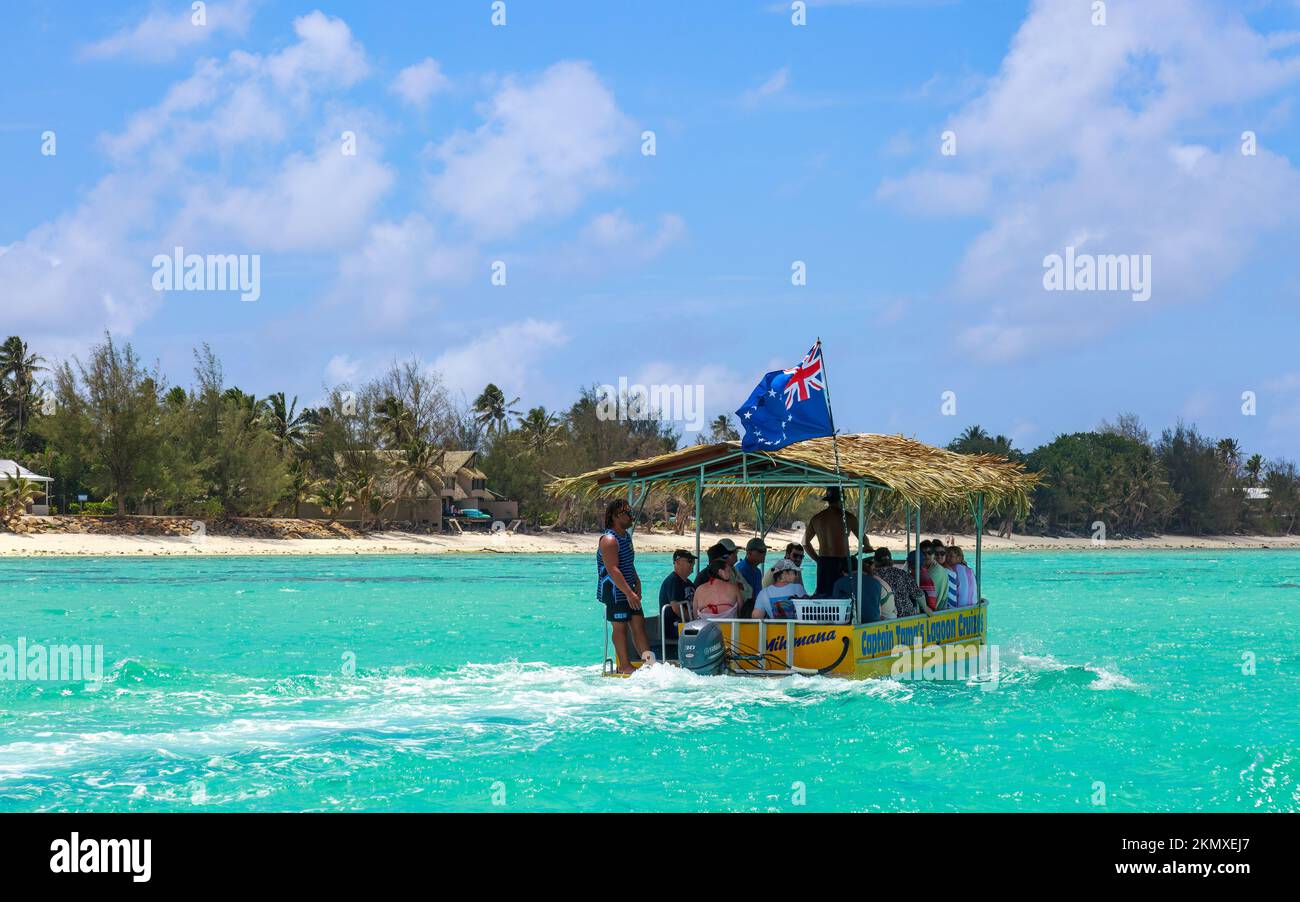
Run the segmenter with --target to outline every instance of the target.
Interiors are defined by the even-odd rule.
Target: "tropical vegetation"
[[[474,451],[494,493],[519,501],[521,516],[533,524],[580,528],[598,525],[595,506],[549,495],[544,488],[552,478],[674,450],[684,435],[656,417],[618,420],[607,415],[598,386],[583,387],[566,408],[528,407],[497,384],[488,384],[471,402],[448,389],[436,372],[414,359],[397,362],[368,383],[337,385],[312,407],[278,390],[261,396],[227,383],[220,362],[207,345],[195,349],[193,374],[186,385],[174,385],[132,348],[107,334],[83,356],[50,363],[15,335],[0,343],[0,456],[55,478],[54,508],[201,517],[298,516],[304,505],[314,505],[328,520],[346,518],[364,528],[414,522],[416,499],[440,499],[446,450]],[[1182,421],[1153,438],[1134,415],[1124,414],[1089,431],[1061,435],[1028,452],[974,424],[949,442],[950,451],[1004,455],[1043,475],[1027,519],[994,521],[993,529],[1091,536],[1102,523],[1109,535],[1292,533],[1300,506],[1300,477],[1294,462],[1245,453],[1235,439],[1209,437]],[[695,512],[693,496],[656,491],[645,501],[645,519],[682,532]],[[698,514],[705,527],[734,528],[752,517],[747,498],[707,498]],[[0,517],[8,521],[29,505],[39,488],[23,480],[0,480]],[[953,531],[972,527],[968,511],[931,511],[924,528]],[[721,442],[739,438],[734,418],[719,414],[694,441]],[[807,518],[817,503],[785,513],[785,521]]]

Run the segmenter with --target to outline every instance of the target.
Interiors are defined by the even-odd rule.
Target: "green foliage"
[[[510,431],[510,418],[520,416],[519,411],[513,408],[520,401],[518,397],[507,401],[504,392],[494,384],[489,383],[475,401],[473,408],[477,416],[477,422],[484,427],[489,435],[498,435]]]
[[[107,501],[68,505],[71,510],[125,513],[134,510],[208,517],[296,512],[309,499],[333,518],[350,509],[358,513],[364,525],[402,518],[404,501],[441,496],[444,450],[474,450],[494,492],[519,501],[521,515],[531,522],[582,528],[598,524],[598,505],[551,498],[544,489],[549,479],[674,450],[682,436],[656,416],[619,420],[616,403],[594,386],[582,389],[569,409],[552,412],[538,405],[522,415],[500,387],[488,384],[472,404],[454,400],[436,375],[416,359],[394,364],[385,374],[359,387],[337,386],[319,408],[298,410],[297,400],[276,392],[262,399],[225,383],[220,363],[206,345],[197,350],[193,386],[169,388],[160,374],[144,365],[129,344],[118,346],[108,334],[86,357],[51,365],[46,382],[36,386],[43,359],[12,335],[0,347],[0,451],[55,479],[59,497],[93,494]],[[1180,423],[1153,445],[1137,417],[1127,413],[1093,431],[1064,435],[1025,455],[1008,438],[972,425],[948,445],[950,451],[1003,455],[1043,474],[1029,526],[1046,531],[1089,533],[1093,522],[1103,521],[1110,535],[1143,534],[1169,529],[1183,533],[1292,532],[1300,509],[1300,482],[1294,462],[1245,455],[1235,439],[1212,439]],[[657,490],[645,502],[646,517],[683,528],[696,513],[693,494]],[[749,497],[707,498],[699,515],[704,525],[731,528],[754,517]],[[971,527],[968,511],[928,511],[925,529],[948,531]],[[698,441],[719,442],[739,437],[731,417],[717,416]],[[902,512],[883,503],[876,505],[872,525],[902,524]],[[807,518],[822,505],[811,500],[782,519]]]
[[[1149,533],[1163,529],[1178,498],[1168,484],[1165,468],[1152,449],[1132,438],[1116,433],[1083,432],[1062,436],[1032,452],[1027,459],[1027,467],[1044,475],[1045,481],[1035,491],[1033,499],[1034,518],[1048,531],[1066,529],[1085,534],[1092,533],[1092,524],[1099,521],[1105,524],[1108,535],[1115,536]]]
[[[25,342],[18,336],[9,336],[0,346],[0,436],[4,436],[1,443],[13,450],[15,457],[21,457],[29,448],[28,427],[39,406],[40,397],[37,391],[36,374],[44,368],[40,365],[44,359],[31,352]]]
[[[68,507],[69,514],[80,515],[91,515],[102,516],[113,515],[116,511],[114,503],[109,501],[102,501],[98,502],[71,502]]]
[[[1229,439],[1217,442],[1200,434],[1196,427],[1179,423],[1174,429],[1165,430],[1155,450],[1169,475],[1169,483],[1179,500],[1171,521],[1173,530],[1185,534],[1232,533],[1242,528],[1245,499],[1240,470],[1240,455],[1235,442]]]
[[[118,515],[126,514],[126,497],[142,492],[155,469],[157,448],[160,440],[157,413],[160,392],[163,388],[161,376],[145,367],[129,343],[119,347],[106,332],[104,343],[93,347],[86,363],[76,360],[77,377],[74,381],[78,414],[89,422],[80,430],[87,437],[90,462],[89,482],[100,494],[113,496]]]

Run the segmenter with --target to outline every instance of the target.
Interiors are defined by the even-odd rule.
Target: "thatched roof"
[[[724,485],[707,491],[711,494],[733,488],[725,483],[740,482],[744,473],[751,485],[770,483],[799,484],[797,488],[768,489],[768,499],[793,493],[796,501],[837,481],[835,449],[838,445],[840,478],[848,490],[853,482],[866,481],[868,491],[882,491],[912,505],[964,507],[971,496],[984,494],[988,510],[1013,508],[1022,513],[1029,508],[1029,492],[1040,479],[1019,465],[999,456],[959,454],[896,435],[852,434],[827,437],[799,441],[776,451],[742,453],[738,442],[694,446],[639,461],[621,462],[577,476],[555,479],[547,488],[555,496],[608,497],[624,492],[629,482],[649,481],[657,487],[691,493],[702,465],[706,482]]]
[[[448,450],[444,452],[443,467],[447,474],[451,475],[465,469],[474,470],[469,475],[474,478],[484,478],[474,467],[477,455],[476,451],[456,450]]]

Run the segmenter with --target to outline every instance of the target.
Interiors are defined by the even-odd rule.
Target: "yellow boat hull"
[[[914,649],[919,645],[929,659],[935,659],[929,649],[938,647],[945,660],[975,652],[985,643],[987,623],[987,604],[856,626],[772,621],[719,621],[726,648],[734,655],[764,652],[764,661],[736,661],[732,669],[759,674],[766,670],[780,672],[791,667],[820,672],[828,676],[859,679],[898,675],[911,670],[919,655],[895,655],[898,646]]]

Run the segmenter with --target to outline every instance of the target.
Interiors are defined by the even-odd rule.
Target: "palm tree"
[[[222,394],[222,398],[244,414],[245,425],[250,425],[258,419],[264,406],[264,402],[259,403],[254,395],[245,393],[237,387],[231,387]]]
[[[416,425],[414,414],[403,401],[390,395],[385,398],[378,408],[377,415],[380,430],[393,447],[405,447],[415,439]]]
[[[178,410],[184,407],[188,402],[188,396],[186,390],[180,386],[176,386],[169,390],[164,396],[164,403],[170,408],[174,410]]]
[[[400,494],[411,499],[411,519],[414,524],[418,490],[423,486],[428,489],[432,499],[440,497],[444,474],[442,466],[443,452],[430,443],[420,439],[415,439],[403,449],[402,456],[395,462],[393,475],[400,489]]]
[[[1256,453],[1249,458],[1245,464],[1245,470],[1250,480],[1251,486],[1256,486],[1260,483],[1260,478],[1264,463],[1262,455]]]
[[[288,452],[296,453],[301,451],[310,427],[307,411],[297,412],[297,395],[287,404],[284,392],[278,392],[261,401],[262,410],[261,419],[264,425],[276,436],[282,457]]]
[[[372,502],[380,493],[380,482],[376,474],[361,468],[353,469],[347,476],[347,489],[349,494],[355,502],[359,515],[359,529],[364,532],[369,522],[368,517],[372,511]]]
[[[295,519],[300,516],[300,508],[301,502],[308,499],[316,483],[308,464],[304,461],[295,458],[288,467],[289,479],[286,488],[284,498],[292,504],[292,512]]]
[[[475,401],[473,407],[477,415],[475,420],[487,429],[489,436],[509,432],[509,418],[519,416],[520,412],[513,407],[521,400],[517,397],[510,401],[506,401],[504,392],[494,384],[489,383]]]
[[[14,445],[18,454],[22,455],[25,428],[29,417],[35,383],[35,374],[42,369],[43,358],[29,351],[27,344],[19,336],[9,336],[0,347],[0,400],[7,411],[7,418],[14,431]]]
[[[34,483],[20,476],[16,468],[11,475],[7,475],[4,481],[0,485],[0,520],[6,524],[20,516],[26,511],[26,507],[33,502],[39,491]]]
[[[740,439],[739,433],[732,424],[730,416],[725,414],[720,414],[711,422],[708,437],[710,443],[720,443]]]
[[[328,519],[328,523],[333,524],[338,516],[353,500],[347,489],[342,483],[332,482],[320,488],[310,500],[319,507]]]
[[[524,433],[526,446],[531,453],[539,455],[545,452],[556,439],[559,432],[558,418],[546,411],[545,407],[539,406],[529,410],[528,414],[520,420],[520,429]]]

